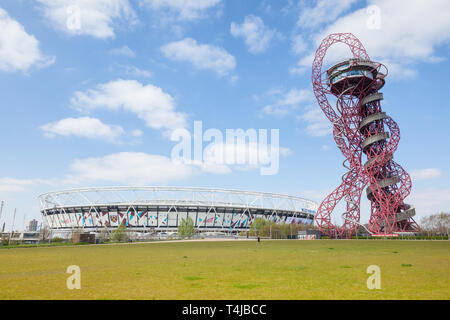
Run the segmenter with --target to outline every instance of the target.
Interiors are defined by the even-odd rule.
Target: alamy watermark
[[[69,30],[80,30],[81,28],[81,10],[79,6],[74,5],[72,6],[67,7],[66,12],[67,14],[66,25]]]
[[[368,7],[367,6],[366,12],[369,16],[366,22],[368,29],[373,30],[380,30],[381,28],[382,21],[381,16],[381,12],[382,12],[380,7],[376,5],[372,5]]]
[[[372,265],[367,268],[366,272],[371,275],[367,280],[367,288],[370,290],[378,289],[377,290],[381,289],[381,270],[379,266],[375,265]]]
[[[71,274],[67,279],[66,281],[66,285],[69,290],[77,289],[81,289],[81,270],[79,266],[75,265],[71,265],[67,268],[66,273]]]
[[[225,129],[225,136],[223,132],[217,129],[208,129],[203,132],[203,125],[201,121],[195,121],[193,134],[186,129],[179,129],[172,131],[171,140],[178,143],[172,148],[171,158],[174,163],[196,165],[215,170],[225,169],[231,166],[238,166],[244,168],[260,168],[260,175],[274,175],[278,173],[279,167],[280,146],[279,145],[279,129],[258,129]]]

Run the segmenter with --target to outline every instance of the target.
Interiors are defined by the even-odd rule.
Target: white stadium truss
[[[102,188],[76,189],[47,193],[39,196],[41,214],[52,230],[68,231],[76,228],[80,228],[92,231],[99,231],[103,229],[114,229],[123,224],[129,229],[141,232],[147,232],[176,231],[180,220],[189,217],[194,221],[196,229],[200,231],[216,232],[225,231],[230,232],[247,230],[254,219],[261,217],[278,222],[312,224],[318,205],[313,201],[297,197],[278,194],[231,190],[179,187],[110,187]]]

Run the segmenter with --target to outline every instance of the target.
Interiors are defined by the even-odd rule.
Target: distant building
[[[16,243],[35,244],[39,242],[39,232],[35,231],[28,231],[24,232],[14,231],[15,232],[1,233],[0,234],[0,238],[5,239],[11,239],[9,240],[13,242],[11,243]]]
[[[34,219],[30,221],[29,224],[28,231],[37,231],[38,225],[38,221]]]

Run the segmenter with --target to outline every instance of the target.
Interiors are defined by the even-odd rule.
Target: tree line
[[[450,213],[441,212],[441,213],[434,214],[426,217],[422,218],[420,222],[420,226],[425,234],[429,236],[442,236],[446,235],[449,236],[450,222]]]
[[[253,236],[268,237],[274,239],[287,239],[291,236],[299,235],[298,234],[299,231],[310,230],[318,230],[318,228],[312,225],[298,224],[278,223],[261,218],[256,218],[253,222],[250,227],[249,232],[249,236]]]

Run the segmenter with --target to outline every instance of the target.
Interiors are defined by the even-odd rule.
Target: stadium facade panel
[[[130,230],[141,232],[172,232],[176,231],[182,219],[191,218],[194,222],[196,229],[202,232],[238,232],[248,230],[253,220],[260,217],[280,223],[313,224],[318,204],[313,201],[288,195],[232,190],[179,187],[111,187],[104,188],[74,189],[47,193],[39,196],[41,214],[51,229],[61,231],[68,231],[81,228],[87,231],[100,231],[106,228],[110,230],[119,227],[122,223]]]

